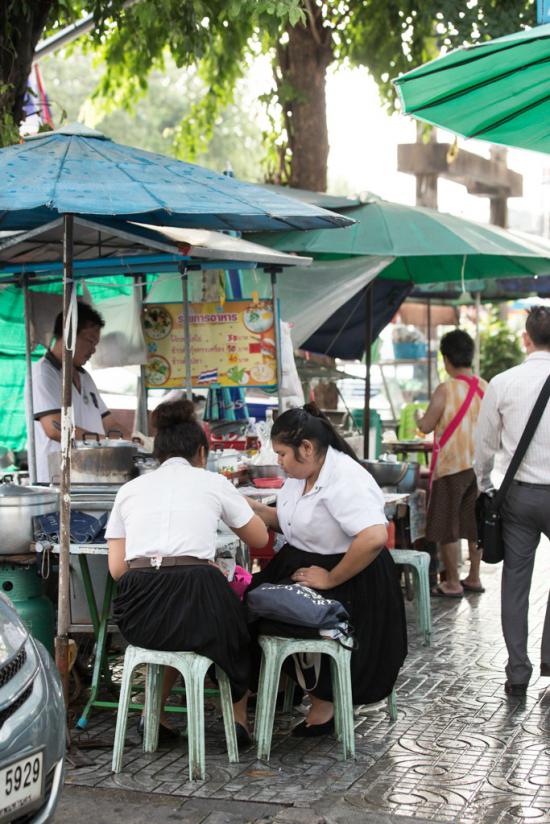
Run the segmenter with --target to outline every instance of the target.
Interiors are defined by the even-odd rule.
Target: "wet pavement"
[[[432,599],[434,634],[431,648],[424,647],[416,631],[412,604],[407,605],[411,649],[398,681],[398,721],[391,723],[384,706],[357,708],[356,731],[357,760],[343,763],[337,742],[331,737],[306,740],[289,737],[290,728],[296,720],[278,713],[270,763],[256,761],[253,749],[242,752],[240,764],[230,765],[226,760],[222,723],[213,707],[207,714],[206,753],[207,778],[202,782],[188,782],[186,739],[172,748],[144,755],[132,717],[129,726],[123,773],[113,776],[110,769],[115,713],[95,711],[76,758],[82,765],[67,771],[68,801],[83,788],[99,788],[98,800],[130,791],[134,805],[143,797],[143,811],[151,797],[172,810],[168,820],[196,822],[279,821],[335,824],[364,821],[383,824],[414,818],[416,822],[441,822],[517,824],[523,822],[550,824],[550,679],[538,677],[540,661],[539,649],[550,578],[550,548],[546,542],[539,548],[531,592],[530,653],[535,672],[525,698],[508,698],[503,692],[505,649],[500,630],[500,566],[482,569],[486,593],[458,600]],[[116,820],[137,820],[117,814]]]

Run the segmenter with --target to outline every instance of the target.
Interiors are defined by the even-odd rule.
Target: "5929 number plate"
[[[24,812],[26,808],[34,805],[42,799],[44,790],[43,769],[43,751],[38,751],[0,768],[0,822],[12,820],[14,813]]]

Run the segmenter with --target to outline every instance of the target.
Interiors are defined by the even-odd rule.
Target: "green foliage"
[[[524,355],[519,338],[499,316],[498,310],[494,309],[487,323],[480,331],[480,375],[484,380],[489,381],[496,375],[524,361]]]
[[[125,9],[122,0],[4,0],[3,41],[0,50],[19,52],[18,39],[31,38],[30,26],[22,21],[21,9],[30,20],[38,7],[49,9],[48,35],[92,9],[97,26],[88,40],[106,69],[97,89],[96,97],[109,112],[124,107],[134,111],[138,100],[146,93],[152,72],[164,70],[168,53],[179,68],[195,66],[204,85],[202,95],[187,108],[183,120],[173,133],[178,154],[198,158],[212,136],[223,111],[234,102],[236,86],[259,50],[273,55],[276,81],[271,95],[266,96],[270,125],[263,135],[272,148],[269,160],[273,177],[285,178],[291,165],[292,121],[288,110],[301,103],[284,76],[288,58],[288,33],[291,26],[303,26],[320,57],[330,55],[329,61],[366,66],[379,86],[383,101],[392,109],[397,103],[391,79],[400,73],[435,57],[441,49],[452,49],[465,43],[506,34],[536,22],[535,0],[472,0],[466,4],[455,0],[141,0]],[[6,115],[20,110],[4,101],[0,93],[0,123],[7,124]],[[315,135],[297,136],[296,145],[303,146],[315,139]],[[319,59],[318,72],[325,74],[326,59]],[[5,71],[0,71],[0,85],[6,81]]]
[[[94,56],[75,46],[68,61],[60,52],[41,60],[41,70],[47,90],[54,120],[58,124],[82,120],[116,141],[170,156],[177,151],[187,160],[186,156],[176,145],[176,136],[184,118],[189,115],[192,105],[204,96],[205,86],[195,71],[178,70],[171,58],[167,55],[164,71],[153,70],[148,79],[148,88],[132,111],[120,108],[108,113],[90,98],[101,77],[102,67],[94,64]],[[261,113],[261,107],[244,88],[246,79],[238,86],[234,104],[226,108],[216,123],[213,137],[205,151],[197,154],[197,162],[221,172],[229,161],[237,178],[248,180],[261,180],[263,149],[257,123]]]

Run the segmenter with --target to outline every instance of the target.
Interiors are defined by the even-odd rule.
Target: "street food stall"
[[[279,230],[292,227],[300,229],[350,225],[349,219],[280,195],[273,196],[256,187],[174,159],[115,144],[96,131],[77,125],[63,128],[54,133],[40,134],[22,144],[5,148],[0,153],[0,173],[5,183],[0,194],[0,231],[27,231],[37,229],[54,219],[62,218],[63,321],[65,326],[62,355],[61,450],[60,477],[59,572],[56,659],[67,697],[69,666],[69,574],[71,497],[72,381],[72,353],[69,344],[74,332],[78,259],[75,255],[74,238],[75,215],[94,220],[103,215],[122,222],[124,231],[129,220],[178,227],[233,230]],[[187,270],[183,259],[183,286],[187,285]],[[110,247],[106,256],[112,258],[117,252]],[[112,261],[100,260],[107,268]]]

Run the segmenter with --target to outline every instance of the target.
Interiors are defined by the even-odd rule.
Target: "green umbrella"
[[[454,216],[425,208],[406,206],[385,201],[372,195],[363,205],[345,210],[346,215],[357,221],[352,227],[331,230],[297,231],[256,235],[255,240],[277,249],[308,255],[318,260],[334,260],[359,256],[375,256],[394,259],[378,276],[387,279],[406,280],[416,284],[439,283],[508,277],[521,277],[550,274],[550,245],[495,227],[483,225]]]
[[[400,96],[404,112],[429,123],[445,128],[465,137],[483,139],[494,143],[550,153],[550,23],[510,35],[459,49],[406,73],[394,81]]]

